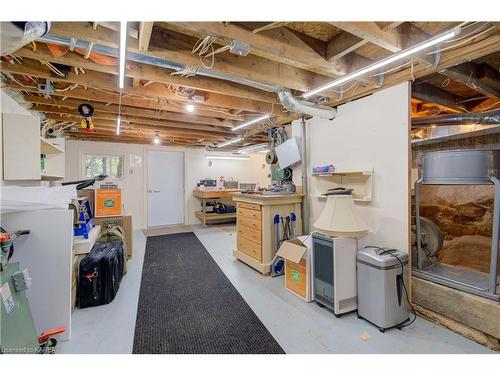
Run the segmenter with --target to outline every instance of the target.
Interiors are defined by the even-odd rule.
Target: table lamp
[[[354,204],[354,201],[352,195],[332,195],[328,196],[326,205],[316,222],[312,225],[321,233],[328,236],[343,237],[362,237],[368,233],[368,228],[363,222]]]

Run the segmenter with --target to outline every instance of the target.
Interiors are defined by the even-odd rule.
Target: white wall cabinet
[[[40,141],[40,121],[38,117],[17,114],[3,113],[2,118],[3,167],[3,176],[4,180],[41,180],[40,155],[41,150]]]

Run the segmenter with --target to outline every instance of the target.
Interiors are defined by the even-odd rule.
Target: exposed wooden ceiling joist
[[[332,38],[327,44],[327,59],[330,61],[339,59],[349,54],[364,45],[370,42],[370,41],[359,36],[346,31],[344,31]],[[402,22],[389,22],[381,24],[377,22],[377,27],[381,29],[383,32],[387,32],[399,26]]]
[[[243,85],[211,78],[198,76],[188,78],[170,74],[172,71],[157,66],[128,62],[125,75],[134,79],[150,81],[154,81],[186,87],[204,91],[222,94],[228,94],[237,97],[279,104],[276,94],[256,89]],[[35,53],[28,47],[22,48],[15,53],[16,56],[72,66],[78,66],[84,69],[89,70],[118,75],[118,67],[100,64],[85,59],[77,53],[69,52],[63,56],[55,57],[51,54],[45,45],[39,44]]]
[[[478,65],[472,62],[468,62],[457,66],[442,70],[441,72],[452,79],[461,83],[492,99],[500,99],[500,73],[492,68],[485,64]]]
[[[72,71],[68,72],[65,77],[60,77],[49,71],[42,66],[32,64],[33,60],[27,60],[20,64],[12,64],[5,62],[0,62],[0,70],[7,72],[26,75],[63,82],[107,90],[116,90],[116,76],[98,72],[88,71],[84,74],[77,75]],[[276,105],[273,103],[269,103],[214,93],[196,93],[200,96],[204,97],[205,101],[199,104],[206,106],[211,106],[232,109],[238,109],[251,112],[281,114],[284,109],[281,105]],[[191,102],[189,98],[176,95],[173,91],[169,89],[160,83],[154,83],[145,87],[125,87],[122,92],[125,95],[163,100],[187,102]]]
[[[460,106],[459,103],[463,98],[447,91],[427,83],[416,81],[412,86],[412,97],[428,103],[433,103],[445,108],[447,110],[453,112],[463,112],[465,107],[464,105]]]
[[[170,29],[180,33],[199,37],[212,36],[219,38],[221,44],[229,44],[233,39],[250,45],[252,54],[274,61],[321,74],[331,77],[335,77],[346,73],[348,69],[345,61],[339,59],[334,62],[330,62],[326,60],[289,30],[285,28],[278,30],[269,30],[265,33],[261,33],[255,34],[250,30],[238,25],[213,22],[171,22],[158,24],[162,27]]]
[[[329,78],[305,70],[252,55],[243,57],[228,53],[217,54],[214,70],[235,75],[242,78],[273,85],[286,87],[297,90],[306,91],[315,85],[327,82]],[[182,64],[201,67],[199,56],[192,53],[192,48],[197,39],[159,27],[155,24],[151,38],[148,54]],[[55,22],[51,29],[52,33],[70,38],[72,37],[89,42],[97,43],[117,48],[119,44],[119,34],[111,30],[102,31],[103,27],[94,30],[85,23],[77,22]],[[137,40],[129,38],[127,42],[127,50],[138,51]]]
[[[141,51],[147,51],[149,46],[149,44],[154,22],[140,22],[139,25],[138,45],[138,49]]]
[[[398,83],[423,77],[430,74],[440,71],[446,68],[461,64],[470,60],[474,60],[481,57],[498,51],[500,47],[500,32],[496,32],[488,35],[482,35],[471,40],[470,43],[461,45],[453,49],[442,52],[439,64],[436,67],[419,64],[412,69],[408,68],[386,75],[382,86],[378,87],[372,85],[368,85],[357,90],[355,94],[346,94],[341,100],[333,100],[331,104],[340,104],[366,95],[378,89],[391,86]]]
[[[235,124],[231,121],[206,117],[202,117],[194,115],[187,115],[163,111],[160,111],[122,105],[120,110],[121,114],[130,116],[147,118],[157,120],[161,120],[181,123],[203,125],[216,129],[223,128],[232,128]],[[48,105],[58,107],[77,108],[81,102],[80,100],[70,99],[61,100],[61,97],[57,97],[49,99],[43,97],[33,96],[25,96],[26,101],[42,105]],[[118,114],[119,108],[117,104],[108,105],[100,102],[89,100],[89,102],[93,105],[94,110],[109,113]]]
[[[120,100],[119,94],[103,92],[98,89],[88,88],[89,89],[79,88],[63,91],[55,91],[52,96],[73,98],[74,99],[79,99],[83,101],[97,101],[105,103],[119,104]],[[129,97],[125,96],[121,98],[122,105],[134,107],[173,112],[180,113],[185,113],[184,105],[177,104],[165,103],[157,99]],[[214,117],[240,121],[244,118],[240,115],[235,115],[226,111],[207,108],[203,109],[197,108],[196,115],[207,117]],[[4,84],[3,87],[19,91],[38,92],[38,88],[31,86],[23,86],[16,84]]]

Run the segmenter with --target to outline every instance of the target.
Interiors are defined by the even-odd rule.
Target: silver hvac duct
[[[227,73],[212,70],[202,67],[198,69],[196,74],[204,76],[229,81],[262,90],[277,93],[282,104],[285,108],[291,112],[297,112],[329,119],[334,119],[337,110],[329,107],[315,105],[316,104],[295,98],[288,89],[279,86],[267,84],[243,78]],[[127,60],[161,67],[177,71],[185,69],[186,65],[170,61],[163,58],[153,56],[143,53],[139,53],[127,51],[126,56]],[[50,43],[67,46],[71,46],[72,42],[70,38],[49,34],[39,38],[38,41],[45,43]],[[94,44],[91,50],[97,53],[118,58],[119,52],[118,48]],[[81,49],[88,49],[88,43],[81,40],[73,40],[73,47]]]
[[[215,71],[200,67],[196,74],[198,75],[230,81],[259,89],[264,91],[275,92],[278,90],[278,86],[264,84],[256,81],[245,79],[229,74]],[[163,58],[149,55],[145,53],[139,53],[127,51],[126,56],[127,60],[145,64],[158,66],[172,70],[179,71],[185,69],[186,65],[167,60]],[[47,34],[37,40],[44,43],[50,43],[67,46],[71,46],[71,39],[52,34]],[[117,58],[119,57],[119,49],[98,44],[94,44],[92,48],[93,52]],[[73,47],[81,49],[87,49],[89,44],[85,41],[79,40],[74,40]]]
[[[412,119],[412,128],[418,128],[429,127],[435,125],[439,125],[443,126],[448,125],[468,125],[472,124],[489,125],[500,125],[500,109],[496,109],[491,111],[475,113],[455,114],[450,114],[426,117],[423,117]]]
[[[44,22],[32,21],[30,22],[0,22],[0,55],[7,55],[12,53],[45,34],[50,30],[50,22]]]
[[[331,120],[335,118],[337,111],[335,108],[317,105],[313,103],[303,100],[298,99],[294,97],[290,90],[285,88],[279,88],[277,92],[281,103],[289,112],[296,112],[313,116],[316,116],[325,119]]]

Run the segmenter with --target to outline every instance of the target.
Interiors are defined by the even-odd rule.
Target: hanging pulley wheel
[[[276,164],[278,161],[276,153],[273,148],[272,150],[268,151],[266,155],[266,163],[269,164]]]

